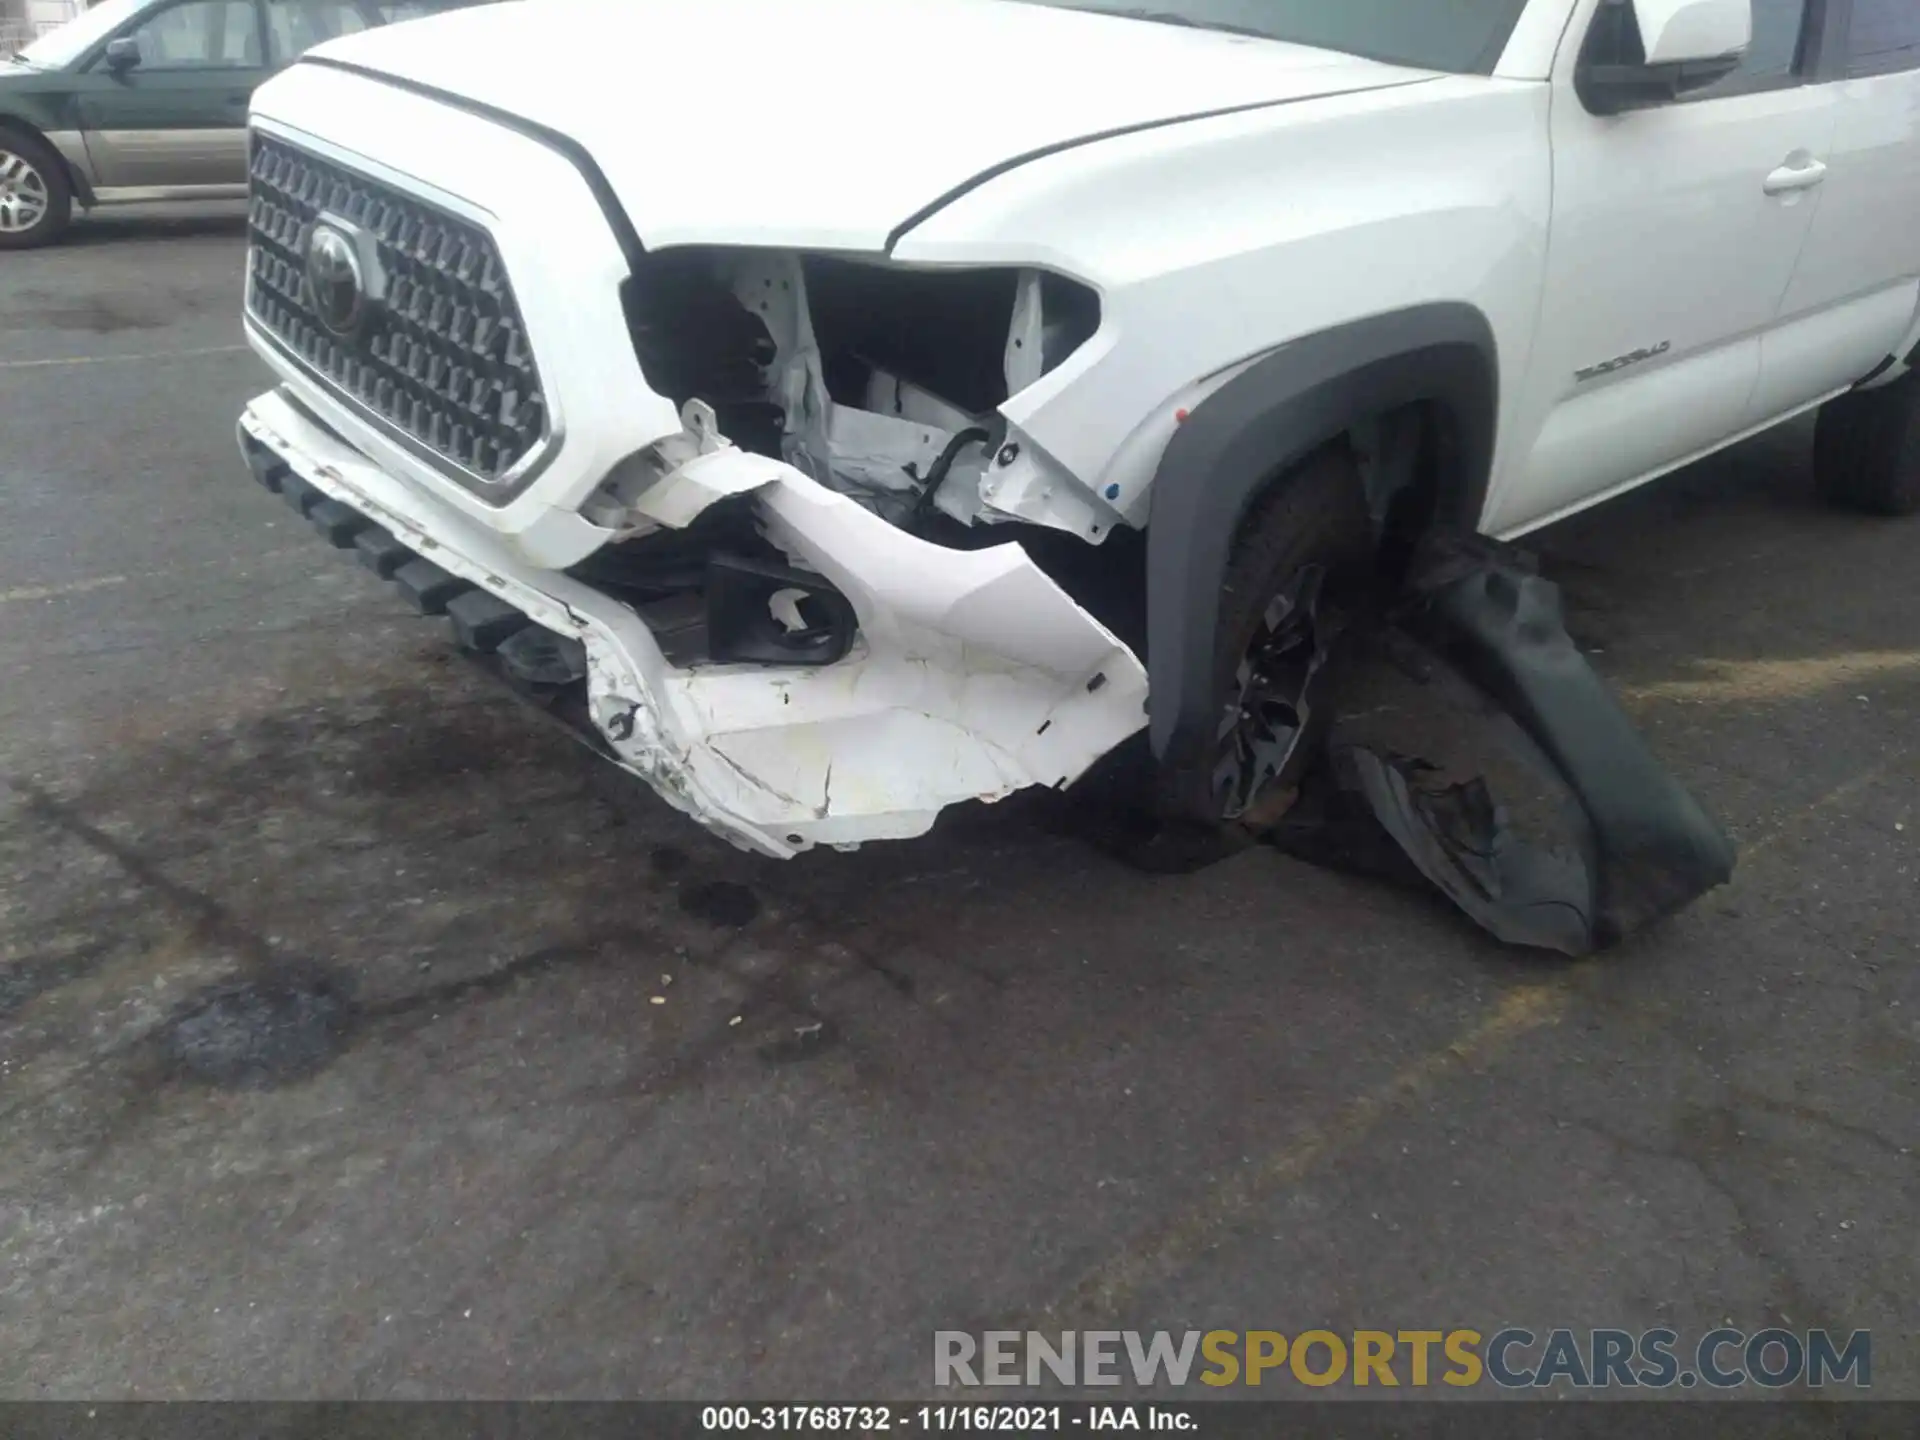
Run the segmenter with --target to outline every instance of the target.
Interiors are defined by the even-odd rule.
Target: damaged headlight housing
[[[858,629],[846,598],[765,535],[749,488],[717,499],[699,483],[679,484],[699,461],[731,449],[776,460],[924,541],[967,547],[956,526],[1021,518],[987,509],[985,480],[995,460],[1028,448],[1011,443],[999,406],[1065,360],[1099,329],[1099,298],[1088,286],[1031,268],[922,268],[791,252],[692,247],[649,254],[623,288],[623,304],[637,359],[650,388],[679,408],[684,427],[616,465],[580,513],[615,537],[579,574],[637,609],[672,662],[831,665],[849,653]]]
[[[712,407],[722,433],[743,449],[781,458],[901,524],[928,508],[914,503],[950,467],[984,467],[985,452],[964,460],[947,451],[972,431],[998,436],[997,407],[1072,356],[1100,327],[1100,299],[1091,287],[1058,274],[1022,267],[910,267],[841,256],[692,247],[648,255],[625,288],[624,304],[637,355],[649,386],[679,406],[696,399]],[[964,507],[948,505],[950,514],[971,519]]]

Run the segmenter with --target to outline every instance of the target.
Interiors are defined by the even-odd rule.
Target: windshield
[[[1491,72],[1528,0],[1158,0],[1150,5],[1131,0],[1028,0],[1039,3],[1173,24],[1218,29],[1325,48],[1401,65],[1458,73]]]
[[[37,67],[58,69],[71,65],[97,43],[150,4],[152,0],[103,0],[69,22],[49,32],[21,51],[20,58]]]

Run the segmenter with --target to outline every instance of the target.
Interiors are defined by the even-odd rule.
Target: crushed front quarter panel
[[[704,476],[669,474],[659,483],[714,495],[754,492],[767,533],[799,565],[824,575],[846,595],[860,620],[860,637],[847,659],[818,668],[751,666],[673,667],[634,611],[565,573],[531,567],[496,533],[389,475],[310,421],[278,391],[255,398],[241,419],[242,439],[265,447],[314,487],[375,521],[442,568],[502,598],[540,625],[581,642],[587,655],[590,716],[615,756],[678,808],[743,848],[783,858],[822,843],[841,846],[924,834],[947,804],[996,800],[1028,785],[1064,785],[1145,723],[1146,675],[1137,658],[1038,569],[1016,544],[963,552],[920,541],[779,461],[730,450],[701,454],[685,467]]]

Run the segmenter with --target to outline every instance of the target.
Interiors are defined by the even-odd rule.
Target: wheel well
[[[1155,477],[1147,542],[1151,743],[1164,763],[1198,746],[1213,722],[1211,684],[1217,640],[1220,588],[1234,540],[1247,516],[1308,457],[1335,443],[1355,455],[1388,563],[1403,563],[1418,535],[1435,523],[1476,524],[1490,473],[1498,394],[1497,352],[1491,328],[1477,308],[1449,302],[1386,314],[1289,343],[1245,371],[1202,403],[1177,430]]]
[[[1443,401],[1418,399],[1354,421],[1349,427],[1313,449],[1279,466],[1250,498],[1234,530],[1235,541],[1258,525],[1289,480],[1331,449],[1344,452],[1351,461],[1373,523],[1379,574],[1384,584],[1393,585],[1403,577],[1421,538],[1439,524],[1475,526],[1484,492],[1484,479],[1471,475],[1461,463],[1460,426]]]
[[[88,208],[95,202],[92,187],[66,156],[43,131],[28,122],[13,116],[0,115],[0,134],[11,133],[21,138],[35,142],[45,148],[59,163],[76,203]]]
[[[1468,474],[1462,464],[1458,425],[1442,402],[1421,399],[1360,421],[1341,437],[1353,456],[1374,525],[1383,576],[1392,581],[1401,577],[1421,537],[1439,523],[1475,526],[1484,492],[1484,479]]]

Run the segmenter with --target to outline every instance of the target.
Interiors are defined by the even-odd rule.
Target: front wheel
[[[1215,672],[1220,705],[1205,811],[1216,824],[1258,834],[1271,827],[1290,807],[1303,777],[1325,739],[1332,716],[1332,672],[1344,636],[1359,618],[1372,586],[1373,536],[1360,475],[1343,445],[1321,451],[1280,483],[1246,520],[1236,541],[1223,584]]]
[[[1898,380],[1875,389],[1850,392],[1822,405],[1816,431],[1815,468],[1820,491],[1830,504],[1872,514],[1903,516],[1920,512],[1920,371],[1912,371]]]
[[[1241,526],[1223,579],[1214,665],[1217,724],[1201,743],[1205,752],[1155,767],[1142,734],[1100,766],[1080,794],[1117,791],[1119,804],[1087,805],[1076,826],[1092,841],[1138,869],[1159,873],[1187,873],[1231,856],[1278,823],[1290,808],[1328,733],[1343,637],[1362,619],[1374,593],[1376,548],[1360,475],[1345,446],[1333,445],[1275,481]],[[1129,793],[1145,803],[1128,806]]]
[[[72,193],[64,165],[56,153],[35,138],[0,129],[0,249],[25,249],[52,243],[65,231],[71,217]]]

